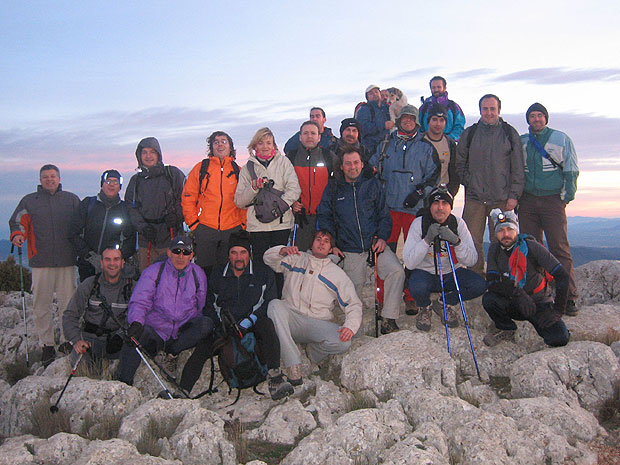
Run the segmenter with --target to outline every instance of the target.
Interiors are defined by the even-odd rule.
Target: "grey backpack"
[[[273,188],[274,180],[269,180],[264,187],[259,190],[252,203],[249,206],[253,204],[256,218],[262,223],[270,223],[279,217],[282,224],[282,216],[291,207],[281,198],[283,191]],[[255,171],[254,162],[248,161],[247,165],[252,180],[258,179]]]

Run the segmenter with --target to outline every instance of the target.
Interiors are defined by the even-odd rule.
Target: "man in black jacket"
[[[101,255],[105,246],[114,243],[120,248],[123,260],[130,258],[135,252],[135,231],[131,223],[125,202],[121,200],[119,193],[122,187],[123,178],[117,170],[111,169],[103,172],[100,183],[101,191],[95,196],[87,197],[82,200],[72,219],[69,235],[70,242],[78,259],[78,269],[81,282],[100,271]]]
[[[256,352],[261,363],[267,365],[268,370],[269,392],[274,401],[294,393],[294,387],[284,379],[280,367],[280,346],[273,322],[267,316],[267,309],[269,302],[277,297],[274,273],[266,265],[251,261],[249,235],[245,230],[231,233],[229,241],[229,262],[225,265],[219,265],[214,268],[209,279],[206,307],[203,312],[214,321],[217,328],[225,318],[231,317],[244,335],[250,331],[254,333],[257,343]],[[214,340],[210,339],[196,347],[184,368],[180,383],[181,387],[190,392],[200,375],[204,363],[211,354],[211,346]]]
[[[570,334],[561,318],[566,308],[569,278],[568,274],[555,257],[531,236],[519,233],[518,219],[512,211],[502,212],[497,208],[490,213],[495,225],[495,234],[498,242],[492,243],[488,251],[487,274],[488,288],[482,300],[483,306],[495,324],[496,330],[483,338],[483,342],[489,346],[494,346],[503,341],[513,341],[517,326],[513,320],[528,320],[548,346],[564,346],[569,342]],[[555,297],[554,299],[548,284],[551,279],[555,280]]]

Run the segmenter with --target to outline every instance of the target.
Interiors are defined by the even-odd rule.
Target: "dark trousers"
[[[196,256],[195,263],[202,267],[208,278],[212,269],[215,265],[223,265],[227,263],[229,259],[228,254],[228,245],[230,234],[237,231],[242,230],[241,226],[226,230],[219,230],[208,227],[200,223],[194,230],[194,241],[196,245],[195,252]]]
[[[182,351],[194,347],[202,341],[206,340],[212,331],[213,327],[213,321],[209,318],[205,316],[201,316],[192,319],[187,322],[178,333],[177,338],[164,341],[151,326],[145,325],[144,330],[138,341],[145,351],[152,356],[156,355],[161,350],[173,355],[177,355]],[[135,373],[141,361],[141,359],[132,342],[124,343],[121,351],[120,372],[120,381],[132,386]]]
[[[251,329],[255,336],[257,342],[255,350],[259,360],[270,369],[277,368],[280,366],[280,346],[275,328],[271,319],[262,317],[258,319]],[[198,343],[183,369],[181,377],[180,386],[190,393],[194,385],[200,377],[205,362],[211,357],[215,335]]]
[[[441,282],[439,276],[420,269],[415,269],[410,271],[409,284],[409,289],[412,296],[420,307],[425,307],[430,305],[430,294],[433,292],[441,292]],[[457,278],[463,301],[471,300],[483,294],[486,287],[486,282],[481,276],[474,272],[465,268],[460,267],[456,269]],[[443,274],[445,297],[445,302],[449,305],[457,305],[459,301],[458,295],[452,272]]]
[[[493,321],[498,329],[507,330],[516,330],[517,326],[513,320],[524,321],[529,321],[534,327],[536,331],[543,339],[546,344],[550,346],[563,346],[567,344],[571,336],[562,319],[543,329],[534,318],[526,318],[515,304],[514,300],[508,298],[488,291],[483,297],[482,303],[485,310]],[[553,304],[549,302],[545,303],[536,303],[537,312],[553,312]]]
[[[290,228],[281,230],[260,232],[250,232],[250,241],[252,248],[252,258],[254,262],[264,264],[263,257],[266,250],[277,245],[281,245],[286,246],[290,232]],[[278,298],[282,297],[281,296],[283,285],[283,277],[282,273],[275,273]]]
[[[317,230],[317,222],[316,215],[306,215],[307,224],[304,224],[304,226],[298,225],[297,230],[295,237],[295,244],[299,249],[301,251],[306,251],[311,248],[314,235]]]
[[[550,252],[562,265],[569,275],[569,287],[568,300],[574,300],[578,297],[573,268],[573,261],[567,236],[567,220],[565,211],[566,205],[559,195],[539,196],[524,193],[519,200],[519,221],[521,232],[531,235],[543,244],[543,231]]]

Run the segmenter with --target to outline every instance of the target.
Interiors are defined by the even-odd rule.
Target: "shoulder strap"
[[[239,177],[240,169],[238,165],[234,160],[231,161],[232,164],[233,172],[238,182]]]
[[[199,175],[198,197],[201,197],[200,196],[202,192],[202,183],[204,179],[205,175],[207,178],[207,182],[205,186],[205,191],[208,185],[210,176],[208,172],[209,162],[210,164],[210,158],[205,158],[204,160],[203,158],[201,165]]]
[[[89,202],[87,210],[87,216],[89,215],[94,205],[96,200],[96,196],[93,196],[89,198]]]
[[[252,161],[248,161],[247,163],[248,169],[249,172],[252,180],[256,180],[258,178],[255,171],[255,167],[253,162]]]
[[[476,131],[478,126],[478,123],[474,123],[471,127],[468,133],[467,141],[467,145],[468,151],[471,144],[471,142]]]
[[[502,121],[502,127],[507,138],[510,144],[511,148],[511,151],[513,148],[513,144],[511,131],[511,127],[506,121]]]
[[[165,267],[166,262],[165,260],[161,262],[160,268],[157,275],[155,282],[155,289],[157,288],[161,279],[161,276],[163,272]]]

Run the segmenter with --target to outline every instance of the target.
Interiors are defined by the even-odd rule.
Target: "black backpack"
[[[285,213],[290,207],[281,197],[284,192],[280,190],[273,188],[273,181],[269,180],[267,184],[259,190],[251,204],[247,206],[253,205],[256,218],[262,223],[270,223],[279,218],[282,224],[282,218]],[[247,166],[252,180],[258,179],[255,170],[253,161],[248,161]]]
[[[203,191],[202,187],[202,183],[205,177],[207,177],[207,182],[204,190],[206,191],[209,181],[210,175],[208,172],[210,162],[210,158],[202,159],[199,175],[199,180],[198,199]],[[232,164],[233,171],[229,173],[226,177],[229,177],[234,174],[238,182],[239,177],[240,169],[237,163],[233,159]]]

